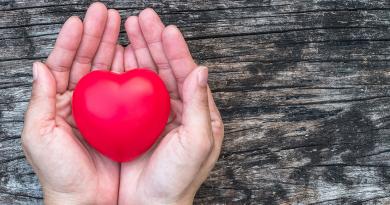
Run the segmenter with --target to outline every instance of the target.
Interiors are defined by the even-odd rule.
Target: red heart
[[[118,74],[107,71],[92,71],[81,79],[74,90],[72,104],[73,116],[76,124],[80,132],[89,144],[103,155],[117,162],[127,162],[136,158],[149,149],[158,138],[162,132],[167,122],[170,111],[170,100],[169,95],[164,83],[158,75],[152,71],[145,69],[134,69],[122,74]]]

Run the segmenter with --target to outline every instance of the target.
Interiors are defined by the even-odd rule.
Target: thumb
[[[187,78],[184,83],[183,88],[183,107],[182,128],[188,136],[185,136],[190,144],[190,146],[196,150],[201,152],[207,156],[214,143],[214,139],[212,135],[212,132],[210,112],[208,102],[207,82],[208,74],[208,68],[201,66],[193,70]]]
[[[52,74],[46,66],[43,63],[37,62],[33,64],[33,79],[34,77],[33,85],[30,102],[26,111],[25,116],[25,126],[30,127],[28,126],[35,127],[44,128],[45,126],[49,126],[54,124],[47,122],[54,121],[55,117],[56,95],[56,83],[55,79]]]

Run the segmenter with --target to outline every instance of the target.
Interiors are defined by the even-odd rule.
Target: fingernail
[[[38,76],[37,66],[34,62],[33,67],[33,71],[32,69],[33,75],[33,80],[35,81],[36,80]]]
[[[198,84],[201,86],[206,87],[207,85],[208,72],[208,68],[206,67],[204,67],[199,71],[198,76]]]

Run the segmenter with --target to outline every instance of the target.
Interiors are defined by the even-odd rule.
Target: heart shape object
[[[162,133],[168,120],[170,109],[170,98],[166,87],[164,83],[158,75],[152,71],[138,68],[119,74],[107,71],[93,71],[84,76],[77,84],[73,94],[72,106],[73,116],[76,124],[80,132],[89,144],[103,155],[117,162],[128,162],[135,159],[150,148]]]

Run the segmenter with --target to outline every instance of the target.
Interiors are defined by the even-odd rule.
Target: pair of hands
[[[151,8],[142,11],[139,17],[133,16],[127,19],[125,26],[131,44],[125,48],[117,44],[121,20],[118,11],[106,8],[102,3],[94,3],[89,7],[83,23],[78,17],[72,17],[67,20],[59,35],[54,48],[44,65],[38,62],[33,65],[33,75],[34,79],[31,99],[25,115],[25,120],[22,136],[23,149],[42,186],[45,204],[190,204],[201,184],[205,180],[218,159],[223,138],[223,124],[207,84],[208,69],[195,65],[183,37],[178,29],[173,26],[165,27],[156,13]],[[73,91],[78,81],[89,72],[96,70],[109,70],[120,73],[139,67],[150,69],[157,72],[167,87],[171,100],[171,112],[164,131],[159,139],[148,151],[133,161],[121,164],[113,161],[100,154],[87,143],[78,130],[72,116],[71,103]]]

